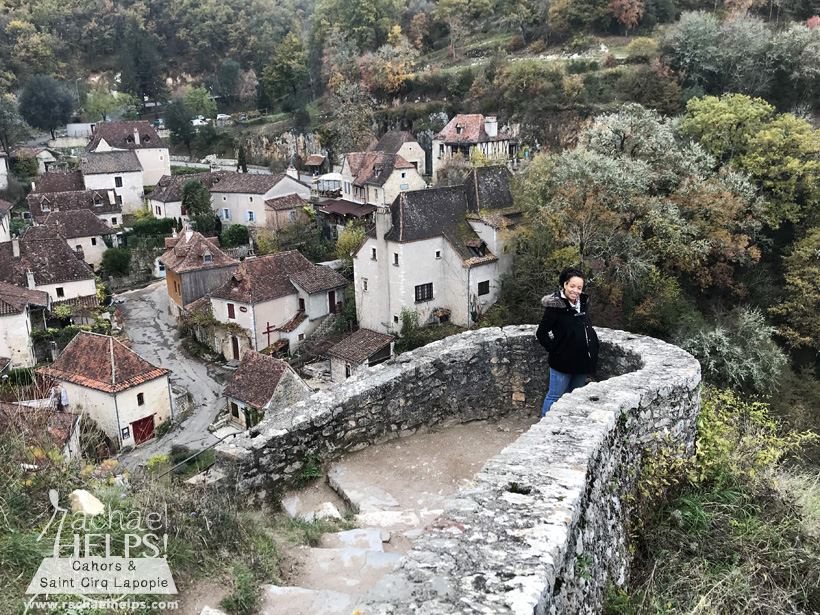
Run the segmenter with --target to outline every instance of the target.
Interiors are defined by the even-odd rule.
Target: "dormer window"
[[[456,124],[456,131],[457,135],[458,135],[462,134],[463,130],[463,126],[459,123],[460,124]]]
[[[126,142],[129,143],[133,143],[134,141],[134,140],[133,136],[129,135],[126,138]]]
[[[146,135],[145,135],[142,137],[143,141],[147,142],[150,141],[150,136]]]
[[[209,264],[212,262],[212,257],[211,253],[207,250],[206,250],[203,255],[204,263]]]
[[[470,253],[475,257],[481,258],[485,256],[485,245],[483,242],[477,246],[468,246]]]
[[[42,203],[42,211],[45,212],[50,212],[50,208],[48,204],[48,203],[43,202],[45,203]]]

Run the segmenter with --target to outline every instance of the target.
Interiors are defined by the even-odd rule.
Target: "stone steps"
[[[260,603],[257,611],[258,615],[350,615],[359,599],[348,594],[325,590],[314,590],[297,587],[283,587],[268,585],[262,588]]]

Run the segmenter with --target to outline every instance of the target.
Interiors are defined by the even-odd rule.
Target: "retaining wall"
[[[599,610],[607,584],[624,582],[627,568],[628,495],[633,491],[642,451],[670,443],[692,450],[699,406],[700,366],[692,356],[670,344],[613,330],[599,329],[601,356],[598,380],[562,398],[547,416],[486,464],[480,473],[449,502],[434,528],[428,529],[397,568],[372,593],[368,614],[533,613],[591,613]],[[270,417],[248,433],[217,449],[217,467],[237,489],[281,488],[295,481],[308,454],[328,461],[347,451],[433,427],[540,408],[547,385],[546,355],[534,339],[534,326],[472,331],[437,342],[373,368]]]

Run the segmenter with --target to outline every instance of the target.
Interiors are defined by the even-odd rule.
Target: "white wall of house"
[[[88,279],[72,281],[60,282],[52,284],[37,285],[36,290],[48,292],[52,301],[60,301],[77,297],[90,296],[96,294],[96,284],[93,277]],[[57,291],[62,288],[62,293]]]
[[[276,198],[293,194],[297,194],[307,201],[310,196],[310,188],[289,177],[284,177],[278,184],[264,194],[211,192],[212,207],[222,220],[223,226],[229,226],[233,224],[254,225],[260,228],[266,224],[265,200]],[[253,220],[250,219],[249,212],[253,212]]]
[[[9,170],[7,157],[5,155],[0,157],[0,190],[4,190],[8,188],[8,176]]]
[[[29,313],[27,308],[22,313],[0,316],[0,356],[10,358],[13,368],[24,367],[30,367],[36,364],[30,334],[31,330]]]
[[[144,195],[141,172],[137,172],[83,175],[86,189],[91,190],[113,190],[115,194],[121,200],[122,213],[133,213],[144,205]],[[117,178],[121,178],[122,186],[117,187]]]
[[[188,215],[182,215],[181,201],[175,201],[163,202],[158,200],[154,200],[149,198],[147,203],[155,218],[181,218],[184,222],[188,221]]]
[[[56,158],[47,149],[38,153],[35,158],[36,158],[38,167],[37,175],[42,175],[47,171],[47,167],[52,163],[56,162]]]
[[[153,414],[155,428],[171,416],[171,405],[167,375],[158,378],[113,395],[66,381],[60,382],[68,396],[69,406],[76,412],[82,411],[98,423],[105,433],[123,446],[134,445],[133,422]],[[139,405],[137,396],[143,394],[144,403]],[[128,436],[124,438],[122,431],[128,427]]]
[[[143,185],[148,186],[153,186],[157,184],[163,175],[171,175],[170,157],[168,148],[142,148],[134,150],[143,168],[142,177]]]
[[[11,222],[11,211],[4,216],[0,220],[0,243],[5,243],[11,241],[10,220]],[[4,160],[0,158],[0,161]]]
[[[88,263],[96,269],[101,266],[103,252],[108,248],[104,242],[102,236],[95,236],[93,237],[86,237],[70,238],[66,240],[72,250],[77,251],[78,246],[82,249],[84,262]]]
[[[353,176],[346,158],[342,170],[342,193],[344,199],[359,203],[365,203],[380,206],[390,205],[401,192],[424,189],[428,186],[419,173],[414,168],[401,169],[394,169],[390,176],[381,187],[368,185],[362,188],[353,186]]]
[[[468,150],[475,147],[487,158],[494,160],[507,160],[509,157],[510,140],[493,141],[465,144],[462,146],[451,146],[442,141],[433,139],[432,144],[432,178],[437,182],[437,174],[440,168],[446,164],[452,157],[460,151],[462,147]]]

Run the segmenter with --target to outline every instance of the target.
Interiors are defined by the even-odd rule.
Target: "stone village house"
[[[149,206],[155,218],[179,218],[184,222],[188,222],[188,213],[182,207],[182,191],[185,183],[193,179],[201,181],[209,190],[223,177],[229,173],[217,171],[179,175],[163,175],[155,186],[153,191],[146,196]]]
[[[342,195],[345,200],[385,207],[390,204],[401,192],[424,189],[428,186],[414,166],[400,155],[377,151],[349,153],[345,156],[341,172],[342,180]]]
[[[32,367],[36,362],[31,333],[35,327],[35,320],[41,328],[45,327],[45,311],[51,308],[51,302],[49,294],[43,291],[31,290],[0,281],[0,369],[10,363],[11,368]]]
[[[304,338],[315,330],[328,315],[337,313],[342,308],[347,278],[327,267],[313,264],[297,251],[287,251],[243,261],[225,283],[210,293],[210,312],[216,320],[225,324],[234,323],[247,333],[247,337],[231,334],[228,339],[217,337],[213,342],[214,350],[221,351],[227,359],[240,359],[248,343],[254,351],[288,346],[290,352],[296,349]],[[207,311],[207,306],[199,306]]]
[[[393,357],[393,336],[366,329],[361,328],[330,348],[327,352],[331,363],[331,379],[334,383],[343,381],[362,369],[368,367],[373,366],[388,360]]]
[[[371,151],[379,151],[391,154],[396,154],[414,166],[418,173],[422,175],[426,174],[426,153],[422,147],[410,132],[402,131],[388,131],[382,137],[375,146],[371,147]]]
[[[170,312],[178,318],[185,312],[186,307],[222,285],[239,265],[239,261],[230,257],[218,247],[218,238],[207,238],[187,227],[179,237],[174,231],[174,236],[165,240],[166,251],[160,258],[160,263],[165,266],[167,290],[170,300]]]
[[[168,369],[155,366],[142,358],[120,341],[110,336],[81,331],[66,347],[58,358],[50,366],[37,369],[37,373],[58,382],[67,393],[69,406],[75,412],[90,416],[119,447],[138,445],[153,438],[157,427],[166,420],[174,418]]]
[[[285,361],[247,349],[243,355],[235,374],[223,391],[226,401],[230,419],[244,428],[251,428],[264,418],[265,414],[287,407],[310,396],[313,391]]]
[[[292,195],[296,195],[305,201],[310,198],[310,188],[301,182],[286,174],[269,175],[261,174],[226,173],[210,187],[212,207],[222,220],[223,228],[236,223],[247,225],[252,229],[269,225],[268,211],[274,208],[269,202]],[[272,219],[276,219],[275,214]]]
[[[86,190],[94,190],[102,192],[113,192],[116,204],[121,206],[124,213],[133,213],[142,207],[144,203],[144,193],[141,163],[135,153],[131,151],[110,151],[99,153],[84,153],[79,156],[79,167],[82,174]]]
[[[88,190],[82,189],[75,191],[32,193],[27,196],[27,200],[31,217],[36,224],[42,223],[44,219],[52,213],[59,212],[77,212],[85,210],[90,212],[113,229],[122,223],[122,208],[117,202],[116,196],[113,190]]]
[[[56,236],[62,237],[80,259],[96,269],[101,266],[102,256],[107,247],[105,240],[112,244],[114,231],[90,211],[86,210],[76,211],[59,211],[48,214],[41,223],[27,230],[26,235],[32,238],[40,236],[46,238]]]
[[[409,192],[399,195],[391,206],[377,210],[375,226],[353,253],[354,279],[358,320],[361,327],[384,333],[400,331],[402,309],[416,311],[421,325],[449,320],[460,326],[468,327],[497,300],[499,292],[497,281],[501,275],[510,271],[512,256],[504,254],[503,230],[517,220],[520,213],[514,207],[509,185],[509,173],[505,167],[479,167],[470,172],[463,185]]]
[[[168,147],[164,144],[151,124],[143,121],[98,122],[93,136],[86,148],[86,152],[132,151],[139,160],[141,173],[140,186],[154,186],[163,175],[171,175],[170,159]]]
[[[457,154],[461,154],[468,159],[472,148],[476,148],[482,155],[491,160],[505,162],[516,155],[517,147],[517,141],[509,134],[498,131],[497,117],[478,114],[457,114],[432,140],[432,173],[434,182],[438,180],[438,170]]]

